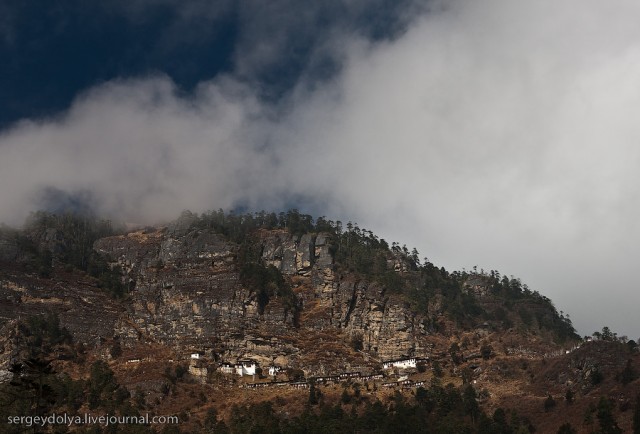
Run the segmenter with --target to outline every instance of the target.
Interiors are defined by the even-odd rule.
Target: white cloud
[[[522,277],[524,282],[552,298],[562,310],[570,312],[581,332],[588,333],[606,324],[622,333],[640,334],[640,327],[635,317],[634,258],[638,257],[638,143],[640,128],[634,117],[640,107],[640,28],[635,24],[640,6],[631,1],[604,3],[599,1],[527,2],[458,0],[445,3],[433,13],[417,16],[405,34],[395,39],[374,44],[354,37],[326,41],[323,48],[335,47],[344,61],[342,73],[321,85],[304,83],[276,108],[258,100],[258,89],[250,89],[229,77],[203,83],[192,97],[179,97],[166,77],[109,83],[82,96],[68,113],[55,120],[20,124],[0,136],[0,195],[2,220],[16,222],[34,205],[31,201],[41,187],[52,186],[66,191],[91,190],[107,212],[118,212],[132,218],[171,218],[184,208],[199,210],[247,203],[256,207],[277,208],[293,195],[310,197],[326,205],[325,215],[355,220],[389,240],[414,245],[434,262],[452,268],[479,266]]]
[[[284,153],[296,163],[312,157],[318,172],[333,166],[330,183],[303,175],[309,165],[291,164],[302,169],[296,178],[310,180],[301,190],[331,195],[345,214],[395,239],[415,245],[436,262],[455,268],[477,264],[522,276],[527,283],[549,295],[565,310],[577,309],[573,317],[582,332],[590,332],[606,323],[627,333],[640,332],[631,300],[637,299],[629,273],[636,255],[638,177],[636,173],[640,128],[633,118],[639,107],[640,88],[634,78],[640,73],[640,31],[633,22],[639,7],[631,1],[605,5],[599,2],[536,2],[532,5],[502,1],[482,2],[460,1],[450,3],[444,12],[425,16],[397,41],[373,46],[355,43],[349,51],[347,67],[333,90],[319,89],[314,96],[295,103],[296,113],[283,127],[285,136],[295,130],[294,147]]]
[[[68,113],[58,119],[37,123],[22,123],[3,135],[0,142],[3,158],[0,164],[0,176],[2,185],[3,219],[14,223],[22,218],[27,211],[36,205],[32,202],[41,188],[49,186],[68,192],[88,190],[93,193],[103,212],[122,215],[132,219],[160,219],[174,216],[177,210],[189,207],[202,208],[214,204],[230,208],[238,199],[254,193],[248,191],[251,173],[259,173],[260,154],[255,150],[250,128],[244,128],[262,110],[246,89],[229,79],[203,84],[192,99],[179,99],[171,82],[162,76],[145,80],[114,82],[96,88],[79,98]]]

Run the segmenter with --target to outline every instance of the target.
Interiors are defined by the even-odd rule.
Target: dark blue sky
[[[5,125],[20,118],[46,115],[66,108],[77,93],[95,84],[119,77],[128,77],[159,73],[166,74],[187,91],[198,82],[230,68],[237,28],[233,7],[214,20],[195,24],[203,29],[201,34],[185,32],[176,18],[176,10],[170,5],[147,7],[141,16],[129,16],[130,12],[122,8],[104,6],[108,3],[80,1],[54,2],[47,1],[33,2],[14,1],[4,6],[5,24],[4,37],[0,46],[0,57],[2,61],[0,68],[0,123]]]
[[[88,2],[83,0],[49,1],[4,0],[0,9],[0,129],[22,118],[37,118],[54,114],[68,107],[78,93],[97,84],[114,79],[163,74],[168,76],[185,92],[191,91],[196,84],[222,73],[234,74],[238,78],[253,82],[265,98],[277,98],[288,91],[302,73],[324,80],[338,69],[337,61],[329,56],[312,55],[328,33],[337,29],[358,33],[373,40],[391,37],[402,30],[403,22],[399,17],[403,2],[380,0],[356,7],[346,6],[343,1],[332,0],[313,5],[283,0],[263,4],[255,1],[160,0],[153,2],[145,0]],[[267,61],[256,61],[258,47],[269,47],[270,56]]]

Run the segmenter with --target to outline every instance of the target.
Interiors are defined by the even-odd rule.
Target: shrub
[[[482,345],[480,350],[482,358],[485,360],[487,360],[492,357],[493,353],[493,349],[491,345],[489,344],[485,344],[483,345]]]
[[[545,411],[549,411],[555,407],[556,406],[556,402],[552,396],[550,395],[549,394],[544,403],[544,407]]]

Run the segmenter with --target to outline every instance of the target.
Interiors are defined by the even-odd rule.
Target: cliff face
[[[5,267],[5,271],[0,277],[0,324],[19,318],[25,319],[30,316],[36,316],[46,312],[52,312],[58,315],[62,324],[68,328],[77,342],[93,345],[103,338],[112,337],[114,326],[123,311],[121,304],[108,297],[105,293],[95,286],[95,282],[77,273],[59,273],[55,279],[41,279],[35,276]]]
[[[254,237],[255,249],[259,252],[262,263],[276,267],[291,284],[298,300],[298,313],[294,312],[282,298],[272,297],[260,313],[256,291],[241,282],[239,270],[239,246],[226,240],[220,235],[205,230],[189,229],[177,224],[165,229],[145,231],[101,239],[94,246],[95,250],[110,257],[124,268],[133,290],[127,312],[120,317],[115,332],[130,344],[143,339],[168,345],[178,350],[200,350],[212,356],[228,360],[251,357],[265,365],[274,361],[285,366],[302,367],[323,371],[331,368],[326,364],[337,363],[336,353],[355,364],[371,362],[370,355],[379,360],[409,355],[426,355],[423,339],[426,335],[420,318],[411,313],[400,300],[386,294],[385,287],[347,275],[339,275],[335,272],[328,233],[308,234],[297,237],[284,230],[259,230]],[[353,351],[353,345],[365,350],[361,353]]]
[[[305,234],[298,241],[289,233],[282,231],[265,232],[261,238],[262,244],[262,259],[267,263],[276,266],[284,274],[302,276],[300,286],[309,286],[312,290],[301,293],[306,321],[302,324],[303,328],[321,329],[334,328],[342,331],[353,339],[361,339],[364,351],[383,359],[399,357],[417,352],[424,356],[424,348],[420,341],[426,334],[422,325],[422,318],[414,315],[399,298],[387,295],[385,288],[375,283],[359,279],[351,275],[339,275],[334,272],[335,267],[329,250],[330,235],[321,233],[316,236]]]
[[[282,367],[302,368],[309,374],[320,374],[350,368],[365,369],[385,360],[413,356],[431,356],[434,351],[446,354],[455,333],[468,332],[474,345],[491,330],[516,330],[550,343],[556,336],[571,338],[573,330],[566,318],[559,316],[548,299],[493,271],[489,274],[448,273],[430,263],[420,266],[406,248],[391,247],[371,234],[352,226],[344,233],[340,226],[319,218],[316,225],[299,223],[305,219],[294,213],[277,223],[251,220],[260,217],[213,214],[205,218],[186,213],[168,227],[143,229],[123,235],[103,237],[111,232],[109,223],[43,215],[22,236],[16,231],[0,231],[0,326],[8,320],[54,311],[78,341],[88,343],[117,337],[130,349],[144,343],[154,343],[176,355],[198,351],[207,354],[207,360],[234,361],[244,358],[256,359],[262,367],[274,363]],[[122,293],[120,270],[129,295],[120,301],[113,298]]]

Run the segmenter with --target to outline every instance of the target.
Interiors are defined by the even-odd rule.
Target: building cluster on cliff
[[[250,358],[240,359],[235,363],[225,362],[214,363],[216,371],[224,375],[242,377],[261,378],[266,372],[272,381],[262,382],[244,382],[242,387],[253,388],[288,386],[297,388],[308,387],[310,383],[323,384],[337,383],[352,379],[358,379],[362,381],[380,381],[389,376],[390,372],[407,372],[418,370],[420,363],[426,367],[429,358],[406,357],[382,362],[383,373],[344,372],[336,374],[310,377],[305,380],[298,377],[294,378],[287,376],[287,380],[276,381],[279,374],[289,371],[282,367],[271,365],[264,369],[260,367],[258,362]],[[193,375],[205,379],[208,374],[210,365],[202,352],[193,352],[190,356],[189,372]],[[396,384],[409,388],[414,383],[405,381],[400,383],[385,383],[384,386],[389,387]]]

